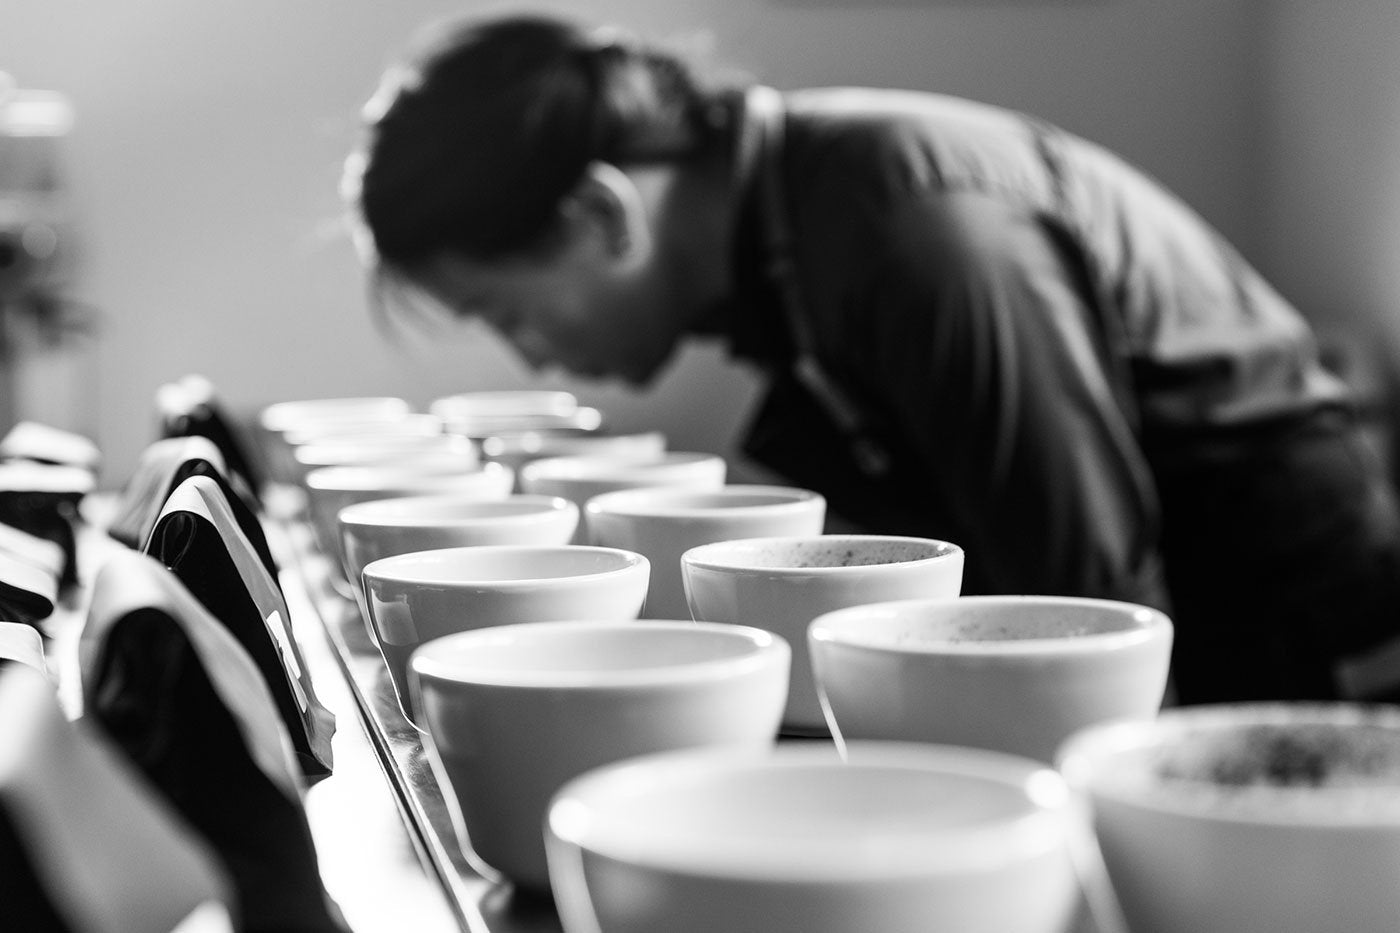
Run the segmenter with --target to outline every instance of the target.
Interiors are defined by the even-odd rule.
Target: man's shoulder
[[[838,87],[807,89],[788,93],[789,164],[802,183],[821,186],[830,184],[853,185],[879,196],[903,197],[911,191],[977,190],[1012,193],[1019,199],[1045,193],[1047,174],[1038,140],[1046,125],[1022,113],[999,106],[939,93],[881,88]]]

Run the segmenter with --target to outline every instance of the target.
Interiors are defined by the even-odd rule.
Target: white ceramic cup
[[[454,547],[489,545],[562,545],[570,542],[578,522],[578,509],[572,502],[558,497],[512,495],[503,499],[483,500],[475,496],[448,494],[373,500],[347,506],[338,513],[347,580],[351,581],[369,634],[374,637],[363,595],[361,576],[364,566],[375,560],[403,553]]]
[[[286,444],[294,448],[315,443],[336,441],[347,437],[371,435],[383,437],[391,436],[404,437],[429,437],[443,435],[442,420],[428,413],[410,411],[352,420],[336,420],[301,424],[280,433]]]
[[[511,494],[515,481],[512,471],[502,465],[489,463],[468,470],[456,465],[426,462],[417,466],[401,463],[322,467],[306,473],[307,513],[317,539],[332,565],[332,581],[344,583],[345,556],[343,550],[339,522],[339,512],[347,506],[366,501],[421,495],[450,495],[500,501]]]
[[[799,734],[825,734],[828,730],[817,693],[807,647],[807,627],[820,614],[850,606],[908,598],[957,596],[961,588],[964,554],[961,548],[948,542],[918,537],[855,534],[757,538],[717,542],[692,548],[681,555],[684,586],[693,619],[748,624],[768,629],[788,640],[793,647],[793,668],[783,730]]]
[[[295,482],[300,473],[292,457],[292,444],[288,439],[289,433],[354,422],[385,422],[405,417],[411,413],[411,407],[405,399],[390,396],[336,397],[277,402],[267,405],[258,412],[257,432],[268,452],[269,465],[276,478],[285,482]]]
[[[374,560],[409,552],[479,545],[567,545],[578,522],[578,510],[571,501],[557,497],[514,494],[502,499],[483,500],[470,495],[444,494],[366,501],[342,508],[338,515],[351,578],[358,580],[363,567]]]
[[[549,414],[489,416],[483,415],[456,418],[445,422],[445,430],[480,441],[498,435],[523,432],[590,432],[599,430],[603,420],[601,412],[595,408],[581,406],[567,415]]]
[[[582,513],[588,500],[603,493],[638,487],[665,487],[695,489],[718,489],[724,485],[727,469],[726,461],[719,455],[697,452],[673,452],[639,461],[597,455],[566,456],[536,459],[520,467],[519,490],[530,493],[561,496],[575,501]],[[586,540],[582,525],[575,538],[580,544]]]
[[[587,539],[593,544],[624,548],[644,554],[652,564],[652,579],[643,616],[653,618],[690,618],[690,610],[685,595],[680,563],[681,555],[690,548],[713,542],[740,538],[819,535],[824,527],[826,499],[814,491],[791,487],[758,485],[731,485],[712,490],[694,490],[657,487],[621,490],[596,496],[586,502]]]
[[[768,754],[705,749],[645,756],[595,770],[564,785],[550,806],[546,839],[553,890],[566,933],[708,933],[715,931],[761,931],[765,933],[1067,933],[1076,921],[1081,897],[1068,853],[1065,788],[1054,771],[1031,761],[976,749],[893,743],[853,743],[844,761],[829,744],[785,744]]]
[[[1279,703],[1183,707],[1164,710],[1155,719],[1127,720],[1088,727],[1064,743],[1058,766],[1073,790],[1087,802],[1105,865],[1130,930],[1154,933],[1316,933],[1320,931],[1376,931],[1400,929],[1400,709],[1336,704]]]
[[[409,658],[416,648],[433,639],[466,631],[511,623],[560,620],[635,620],[643,605],[649,577],[649,564],[644,556],[623,550],[582,546],[484,545],[413,552],[386,557],[366,564],[361,572],[365,601],[373,631],[406,720],[420,726],[413,709],[408,677]]]
[[[674,621],[562,621],[501,626],[437,639],[417,649],[411,661],[415,708],[419,710],[434,771],[443,787],[462,847],[488,876],[498,874],[527,889],[547,894],[549,886],[543,839],[544,819],[551,796],[566,781],[595,767],[645,753],[696,746],[769,747],[774,740],[785,696],[790,653],[786,642],[762,630]]]
[[[1171,621],[1158,610],[1123,602],[1053,596],[974,596],[884,603],[847,608],[816,617],[809,629],[809,647],[814,673],[832,731],[846,739],[889,739],[981,747],[1052,762],[1061,743],[1076,730],[1107,719],[1151,716],[1161,708],[1174,636]]]
[[[478,440],[499,434],[526,431],[595,431],[602,425],[602,415],[597,409],[579,405],[576,397],[568,391],[517,389],[464,392],[435,399],[429,404],[429,410],[443,419],[446,430]]]
[[[581,430],[538,430],[496,434],[479,438],[482,458],[510,466],[518,472],[524,465],[534,460],[563,456],[598,456],[624,460],[645,461],[659,459],[666,451],[666,436],[658,431],[618,434]]]
[[[496,389],[468,391],[438,397],[429,402],[428,411],[446,420],[476,416],[497,417],[544,415],[568,415],[578,409],[577,397],[568,391],[537,389]]]
[[[301,477],[315,468],[334,466],[353,466],[404,463],[441,463],[444,469],[472,470],[479,465],[480,459],[476,446],[465,437],[443,434],[423,435],[369,432],[321,439],[295,447],[291,455],[301,470]]]
[[[410,412],[411,408],[405,399],[389,396],[369,397],[337,397],[275,402],[264,407],[259,414],[259,424],[264,430],[281,433],[305,425],[325,422],[358,421],[396,417]]]

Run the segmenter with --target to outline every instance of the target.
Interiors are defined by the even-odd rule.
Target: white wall
[[[100,343],[76,359],[83,379],[71,427],[93,434],[108,457],[108,483],[121,483],[152,434],[151,398],[159,383],[191,371],[209,376],[231,406],[244,412],[283,398],[391,393],[419,402],[464,389],[530,382],[491,342],[386,344],[370,323],[353,254],[339,231],[336,185],[340,161],[355,136],[356,110],[390,56],[424,20],[482,4],[399,0],[252,0],[231,4],[152,0],[5,0],[0,5],[0,65],[30,87],[53,87],[71,94],[79,115],[67,165],[85,233],[79,292],[104,311]],[[737,63],[772,84],[866,83],[935,88],[1029,110],[1115,147],[1178,189],[1249,253],[1279,246],[1263,229],[1265,195],[1278,195],[1290,173],[1285,165],[1264,179],[1257,163],[1261,140],[1269,139],[1274,162],[1293,141],[1268,132],[1264,77],[1287,90],[1292,56],[1315,21],[1330,21],[1337,42],[1369,40],[1368,56],[1388,59],[1393,43],[1345,31],[1336,4],[1284,3],[1283,29],[1265,0],[1070,0],[891,4],[821,0],[600,0],[555,5],[590,19],[622,22],[645,34],[682,37],[708,32],[717,61]],[[539,384],[573,388],[624,427],[660,425],[678,447],[723,449],[739,425],[755,384],[749,373],[725,366],[716,348],[689,351],[661,383],[642,394],[545,378]],[[1332,57],[1304,79],[1350,83],[1354,65]],[[1302,255],[1342,242],[1334,229],[1307,230]],[[1394,0],[1357,0],[1377,23]],[[1330,219],[1346,229],[1351,215],[1339,208]],[[1300,271],[1291,284],[1307,294],[1310,280]],[[1323,274],[1349,275],[1352,269],[1334,262]],[[1361,202],[1368,194],[1357,187],[1345,196]]]
[[[1390,0],[1349,0],[1325,5],[1307,0],[1279,0],[1269,27],[1272,55],[1269,133],[1261,149],[1260,165],[1266,181],[1262,206],[1267,215],[1260,259],[1279,283],[1320,318],[1367,316],[1394,328],[1400,312],[1400,3]]]
[[[1368,423],[1396,479],[1400,482],[1400,54],[1400,4],[1392,0],[1345,0],[1327,5],[1303,0],[1275,0],[1264,30],[1268,51],[1266,131],[1255,159],[1261,184],[1258,262],[1265,273],[1311,315],[1338,368],[1357,386],[1368,412]]]

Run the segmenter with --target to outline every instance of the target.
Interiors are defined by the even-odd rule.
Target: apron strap
[[[780,169],[785,118],[782,96],[773,88],[760,85],[748,89],[745,106],[760,128],[752,142],[758,149],[759,183],[767,259],[766,274],[778,295],[794,347],[793,376],[808,391],[845,438],[857,465],[869,477],[884,477],[892,464],[888,450],[871,436],[863,411],[823,368],[817,354],[816,343],[796,269],[792,231],[788,221],[786,194]]]

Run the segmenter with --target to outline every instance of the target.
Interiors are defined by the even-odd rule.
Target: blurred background
[[[644,393],[526,372],[488,337],[385,340],[367,311],[362,274],[341,222],[337,185],[342,160],[358,136],[358,111],[387,63],[426,22],[463,11],[552,10],[677,42],[776,86],[863,84],[931,88],[1030,111],[1114,148],[1168,183],[1224,232],[1319,328],[1330,356],[1365,392],[1378,433],[1389,437],[1392,359],[1400,318],[1400,2],[1381,0],[575,0],[566,4],[348,0],[248,0],[235,4],[155,0],[0,0],[0,70],[13,78],[10,101],[39,102],[39,123],[0,135],[0,418],[36,420],[91,436],[104,453],[107,485],[121,484],[155,433],[153,399],[158,386],[191,372],[207,375],[230,410],[247,416],[271,401],[327,396],[392,394],[423,404],[436,396],[479,388],[564,387],[608,414],[610,427],[664,429],[673,449],[727,451],[744,422],[758,382],[714,347],[694,347]]]

